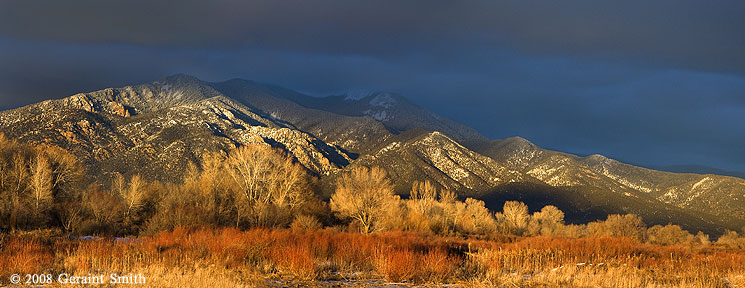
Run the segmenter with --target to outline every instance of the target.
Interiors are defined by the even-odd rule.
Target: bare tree
[[[374,225],[382,218],[381,212],[388,202],[393,200],[393,186],[388,178],[385,170],[379,167],[368,168],[360,166],[354,168],[349,172],[341,175],[337,181],[335,193],[332,196],[330,203],[332,210],[338,212],[341,216],[351,218],[358,222],[363,233],[369,233],[373,231]]]
[[[59,193],[61,198],[74,198],[72,200],[77,200],[76,197],[80,189],[77,185],[80,179],[82,170],[80,163],[72,154],[61,148],[53,146],[41,146],[38,150],[42,154],[49,159],[52,177],[52,189]]]
[[[20,153],[16,152],[12,157],[12,164],[9,173],[9,175],[13,182],[8,192],[9,214],[9,222],[11,229],[15,229],[18,223],[19,214],[23,212],[23,200],[29,187],[26,185],[29,175],[26,157]]]
[[[174,197],[167,197],[162,201],[176,201],[173,203],[162,203],[162,205],[167,205],[170,210],[186,209],[186,205],[182,205],[179,203],[192,201],[198,203],[198,207],[193,207],[187,211],[180,211],[177,213],[192,213],[201,214],[203,223],[208,224],[221,224],[231,222],[234,203],[229,187],[231,178],[225,172],[224,165],[226,157],[221,153],[208,153],[203,156],[200,163],[200,167],[192,163],[188,167],[184,185],[181,185],[179,193],[184,194],[184,197],[192,198],[187,200]],[[173,194],[173,192],[168,192],[168,194]]]
[[[277,224],[291,221],[291,210],[303,205],[310,196],[309,180],[307,173],[304,168],[280,151],[267,145],[249,144],[232,151],[228,158],[225,162],[227,173],[232,181],[236,211],[235,225],[239,226],[246,217],[255,225],[264,226]],[[288,221],[281,220],[279,214]]]
[[[272,196],[272,202],[279,207],[286,206],[290,208],[295,208],[301,206],[308,200],[310,187],[306,171],[300,165],[295,163],[288,157],[275,157],[274,172],[270,178],[270,192]]]
[[[118,222],[121,216],[122,204],[121,198],[117,195],[109,191],[101,191],[98,186],[90,185],[86,190],[83,197],[84,205],[86,207],[96,224],[105,226]]]
[[[145,192],[144,194],[143,184],[144,184],[139,174],[138,174],[131,177],[128,187],[122,191],[120,195],[124,200],[125,204],[125,208],[124,219],[131,219],[135,213],[139,212],[139,211],[144,204]]]
[[[122,204],[121,218],[128,223],[132,222],[137,214],[145,203],[145,192],[143,188],[144,184],[140,175],[138,174],[131,177],[128,184],[123,174],[116,173],[112,185],[112,189],[114,193],[120,200]]]
[[[43,221],[45,212],[49,210],[52,206],[53,200],[53,180],[51,166],[47,158],[40,154],[36,154],[34,157],[30,166],[30,188],[29,201],[31,205],[32,215],[37,221]]]
[[[8,185],[8,180],[10,171],[9,162],[10,164],[9,157],[10,151],[9,147],[10,141],[6,138],[4,134],[0,132],[0,219],[4,223],[8,223],[10,219],[5,219],[10,212],[10,193]]]
[[[652,226],[647,230],[648,238],[649,243],[664,245],[672,245],[684,243],[691,243],[696,239],[694,235],[690,234],[688,231],[684,230],[678,225],[669,224],[664,226],[658,225]]]
[[[57,208],[57,213],[61,223],[63,230],[70,232],[74,230],[82,219],[83,217],[83,211],[81,203],[77,202],[67,202],[63,203],[60,203]]]
[[[270,176],[271,170],[270,154],[256,144],[245,145],[233,151],[226,162],[228,175],[232,178],[238,196],[236,200],[238,206],[238,216],[236,220],[236,225],[238,225],[243,214],[248,214],[251,206],[257,202],[268,202],[271,198],[266,184]]]
[[[564,212],[552,205],[547,205],[542,208],[541,211],[534,213],[531,217],[527,228],[530,235],[555,235],[563,228],[564,222]]]
[[[438,195],[438,191],[436,186],[432,184],[429,180],[423,181],[425,182],[416,181],[413,183],[411,192],[410,193],[410,199],[414,202],[414,206],[417,211],[421,214],[427,215],[430,210],[435,203]]]
[[[615,237],[626,237],[637,240],[644,240],[646,230],[646,226],[639,216],[632,214],[619,215],[615,214],[613,215],[609,215],[605,221],[588,223],[588,230],[592,234]]]
[[[510,233],[516,235],[521,235],[524,230],[527,226],[529,218],[528,209],[527,205],[521,202],[515,201],[506,201],[504,205],[502,214],[506,231],[504,232]]]
[[[72,231],[81,222],[83,213],[82,205],[83,199],[83,187],[80,186],[83,168],[77,158],[65,150],[58,147],[50,146],[43,146],[40,151],[49,159],[52,176],[52,188],[54,195],[54,211],[58,218],[63,228],[67,231]]]
[[[60,205],[64,202],[74,203],[80,205],[80,191],[76,186],[81,168],[75,157],[60,148],[42,144],[35,146],[27,144],[21,144],[15,141],[7,139],[4,135],[0,135],[0,215],[2,226],[14,229],[25,221],[32,220],[44,222],[55,217],[46,214],[51,212],[58,216],[61,222],[65,222],[64,211],[58,211],[63,207],[73,207],[70,205]]]
[[[471,198],[465,198],[465,208],[463,216],[465,216],[468,221],[460,221],[463,223],[468,223],[466,233],[486,234],[492,232],[496,229],[496,223],[489,210],[485,207],[485,203],[484,201]]]
[[[456,193],[450,190],[443,190],[440,194],[439,199],[440,197],[440,202],[445,203],[452,203],[456,201],[457,201],[457,197]]]

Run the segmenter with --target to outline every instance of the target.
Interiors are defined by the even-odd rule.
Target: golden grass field
[[[683,244],[675,246],[662,246],[637,242],[626,238],[593,237],[573,239],[542,236],[534,237],[504,237],[499,239],[485,240],[433,236],[401,232],[363,234],[325,230],[303,231],[284,229],[253,229],[244,231],[232,228],[178,228],[172,231],[120,241],[110,238],[88,240],[72,239],[49,232],[27,232],[2,236],[0,256],[0,281],[7,286],[10,274],[42,273],[78,275],[120,273],[140,273],[147,278],[146,287],[217,287],[314,286],[373,285],[384,286],[388,283],[398,283],[402,286],[445,284],[466,287],[745,287],[745,251],[712,244],[706,245]]]

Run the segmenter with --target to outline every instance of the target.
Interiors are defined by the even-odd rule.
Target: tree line
[[[497,235],[528,236],[586,237],[596,235],[630,238],[657,244],[709,243],[709,236],[700,232],[694,235],[676,225],[658,225],[648,228],[637,215],[610,215],[604,220],[579,225],[565,223],[563,211],[549,204],[533,214],[522,202],[507,201],[500,211],[489,211],[483,201],[471,198],[460,199],[455,192],[440,188],[428,181],[414,182],[407,198],[396,195],[385,170],[378,167],[354,167],[337,178],[334,192],[328,202],[318,199],[318,180],[282,150],[259,144],[244,145],[227,153],[207,153],[199,163],[189,165],[181,183],[146,182],[140,175],[127,176],[116,173],[108,185],[94,184],[83,186],[83,167],[74,156],[59,147],[23,144],[0,135],[0,230],[59,228],[67,233],[132,235],[172,229],[183,226],[231,226],[240,228],[261,227],[305,229],[318,229],[323,227],[367,233],[396,230],[455,236],[490,237]],[[745,248],[745,237],[735,231],[728,231],[717,241],[723,244]]]

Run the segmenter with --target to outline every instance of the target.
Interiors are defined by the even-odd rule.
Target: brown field
[[[745,287],[745,231],[724,231],[715,241],[702,231],[692,233],[675,224],[647,226],[639,215],[614,215],[584,224],[567,223],[562,210],[550,204],[532,212],[525,203],[507,200],[500,211],[490,211],[482,200],[458,197],[456,192],[438,188],[431,182],[414,182],[407,198],[396,195],[384,168],[357,167],[341,175],[328,202],[320,198],[317,181],[288,156],[273,148],[253,145],[240,147],[227,156],[207,155],[201,167],[192,165],[182,184],[149,182],[138,176],[115,175],[111,183],[83,186],[81,166],[73,156],[61,149],[23,144],[0,137],[0,269],[0,286],[13,284],[14,274],[26,275],[43,274],[46,286],[62,286],[57,275],[79,276],[83,278],[114,273],[121,275],[140,274],[146,278],[146,287],[369,286],[395,286],[440,285],[472,287]],[[67,235],[108,235],[101,237],[79,237]],[[130,238],[113,237],[136,234]],[[93,283],[80,283],[89,288]]]
[[[232,228],[178,228],[174,230],[124,241],[107,238],[90,240],[70,239],[39,232],[2,236],[0,259],[0,278],[5,284],[10,274],[40,273],[82,275],[102,273],[140,273],[146,276],[148,287],[217,287],[302,286],[366,285],[392,283],[406,285],[454,284],[459,286],[554,287],[745,287],[745,251],[713,244],[709,245],[684,244],[673,246],[663,246],[641,243],[627,238],[593,237],[575,239],[543,236],[529,237],[507,237],[491,240],[480,240],[400,232],[364,234],[327,230],[302,231],[283,229],[253,229],[244,231]]]

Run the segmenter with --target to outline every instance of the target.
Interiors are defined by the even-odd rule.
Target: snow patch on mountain
[[[697,188],[706,182],[712,180],[710,177],[705,177],[696,183],[692,185],[690,191],[696,190],[696,188]]]
[[[387,121],[393,118],[389,116],[385,110],[379,111],[374,111],[370,109],[363,111],[363,114],[369,116],[378,121]]]
[[[387,93],[381,93],[373,97],[369,102],[369,104],[373,106],[387,108],[385,109],[391,108],[395,103],[396,105],[397,101],[391,94]]]

